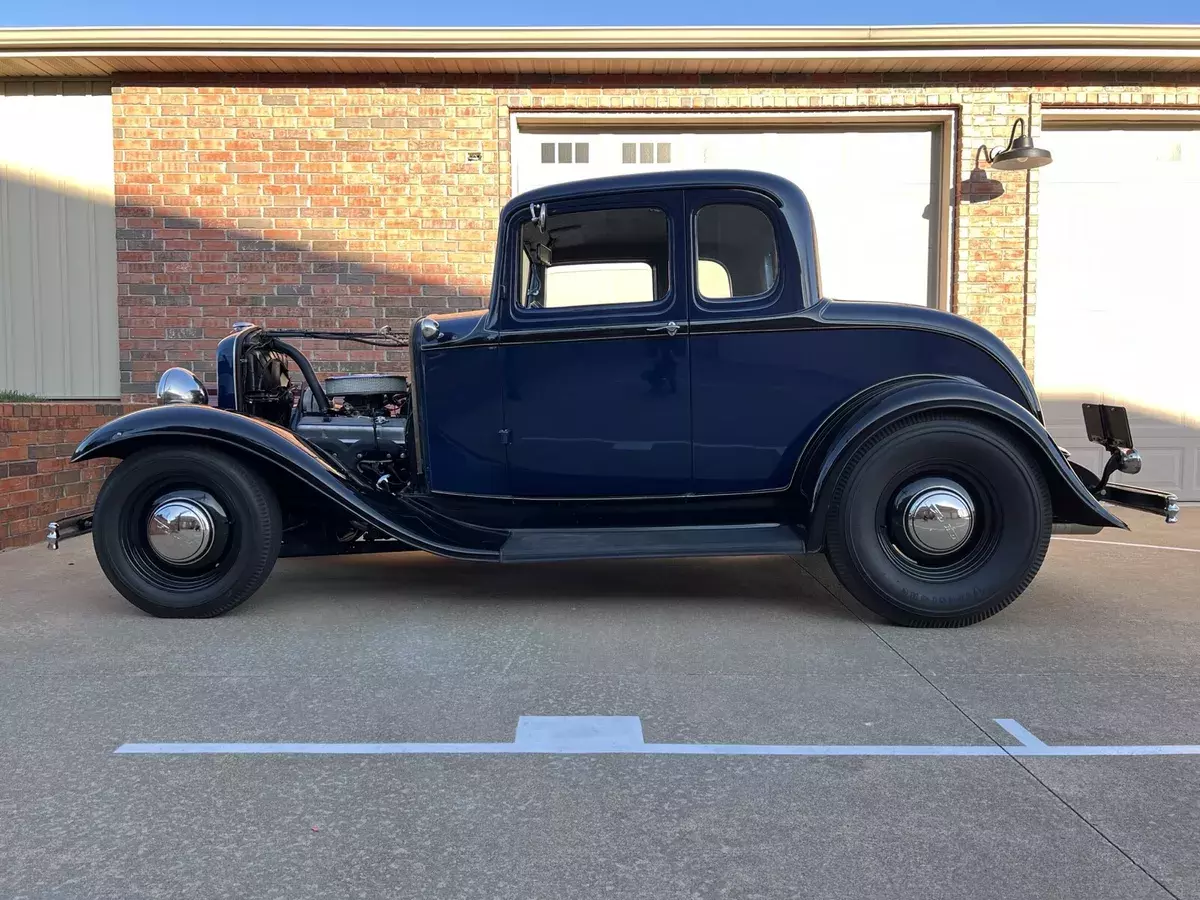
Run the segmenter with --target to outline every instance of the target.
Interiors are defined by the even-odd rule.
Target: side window
[[[548,214],[543,230],[533,221],[523,224],[520,235],[520,260],[521,282],[516,304],[521,309],[550,309],[655,302],[665,298],[669,289],[669,239],[667,214],[661,209],[647,207]]]
[[[746,204],[722,203],[704,206],[696,213],[696,280],[700,296],[709,300],[734,300],[756,297],[768,292],[774,287],[778,274],[778,255],[774,229],[770,219],[760,208]]]

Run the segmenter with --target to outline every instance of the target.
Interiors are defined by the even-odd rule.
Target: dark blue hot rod
[[[214,616],[243,602],[264,582],[278,556],[418,549],[465,560],[517,562],[594,558],[825,553],[841,581],[867,608],[904,625],[964,625],[989,617],[1015,599],[1038,572],[1055,525],[1125,527],[1099,500],[1176,516],[1172,495],[1107,483],[1114,470],[1133,474],[1141,466],[1120,407],[1084,408],[1091,435],[1112,452],[1100,477],[1071,463],[1045,430],[1031,380],[1006,345],[978,324],[928,308],[822,300],[813,224],[802,191],[780,178],[751,172],[700,171],[612,178],[541,189],[514,199],[502,212],[490,306],[485,310],[424,317],[409,338],[382,333],[275,331],[243,324],[219,344],[216,405],[192,372],[172,368],[159,383],[160,406],[115,419],[84,440],[73,459],[122,458],[100,491],[94,514],[51,526],[51,538],[92,528],[100,564],[118,591],[142,609],[159,616]],[[288,337],[411,345],[412,374],[319,377]]]

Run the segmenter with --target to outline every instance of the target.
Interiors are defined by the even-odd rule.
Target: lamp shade
[[[1009,146],[1004,150],[994,155],[990,160],[992,168],[1000,170],[1026,170],[1043,166],[1053,162],[1051,151],[1035,147],[1032,140],[1027,134],[1022,133],[1011,140]]]

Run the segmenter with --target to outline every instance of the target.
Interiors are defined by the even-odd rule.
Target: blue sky
[[[1200,23],[1200,4],[1195,0],[1057,0],[966,3],[961,0],[926,0],[918,5],[872,0],[852,0],[815,4],[786,0],[601,0],[597,2],[532,3],[515,0],[421,0],[351,0],[339,3],[328,0],[99,0],[0,0],[0,25],[17,26],[122,25],[353,25],[410,26],[759,24],[816,25],[1045,22]]]

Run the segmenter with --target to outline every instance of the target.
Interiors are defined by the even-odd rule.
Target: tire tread
[[[228,612],[244,602],[260,588],[272,571],[280,550],[282,535],[282,519],[277,498],[271,488],[259,474],[234,457],[217,451],[159,447],[140,451],[123,460],[104,482],[97,497],[96,507],[97,527],[108,519],[111,492],[123,490],[127,480],[138,477],[139,470],[167,456],[182,466],[215,467],[237,482],[257,527],[265,539],[253,542],[254,563],[243,571],[241,579],[227,595],[190,606],[172,606],[155,602],[136,589],[124,576],[122,560],[114,560],[100,527],[93,528],[93,541],[98,560],[110,583],[129,601],[143,611],[160,618],[212,618]]]
[[[1012,452],[1019,457],[1032,474],[1043,510],[1052,509],[1050,490],[1040,469],[1023,445],[975,418],[941,413],[920,413],[900,419],[882,428],[863,441],[842,468],[832,494],[826,526],[826,554],[834,572],[855,598],[867,608],[895,624],[906,627],[953,628],[970,626],[995,615],[1014,602],[1028,587],[1040,569],[1048,549],[1053,516],[1045,514],[1045,531],[1038,543],[1036,552],[1020,581],[1010,590],[987,606],[961,615],[935,616],[912,612],[875,596],[874,591],[864,590],[855,591],[850,586],[856,579],[855,568],[840,525],[842,503],[854,469],[877,445],[900,432],[922,423],[945,421],[954,422],[969,422],[981,426],[1003,440]]]

